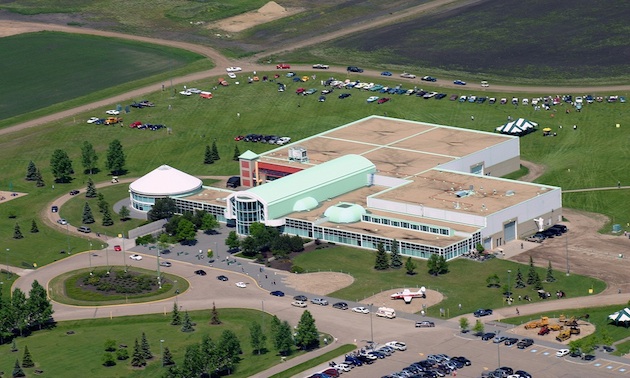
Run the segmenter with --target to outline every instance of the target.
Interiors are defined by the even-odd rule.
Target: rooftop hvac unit
[[[303,147],[299,146],[294,146],[296,147],[290,147],[288,153],[288,154],[289,161],[296,161],[304,163],[309,161],[307,154],[307,150]]]
[[[507,190],[505,194],[507,196],[511,196],[515,195],[515,191],[513,190]]]

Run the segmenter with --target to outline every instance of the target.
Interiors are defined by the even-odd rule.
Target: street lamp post
[[[215,241],[214,243],[215,245],[215,251],[214,251],[216,255],[216,259],[218,263],[220,260],[218,250],[218,242]]]
[[[89,252],[88,250],[89,261],[90,275],[92,275],[92,266],[91,262],[92,252],[92,244],[93,243],[89,242]]]
[[[158,242],[157,249],[157,276],[158,286],[160,290],[162,287],[161,283],[160,264],[160,247]]]
[[[5,256],[6,262],[6,271],[7,277],[10,277],[10,274],[8,261],[8,257],[10,250],[10,248],[6,248],[6,252],[7,252]]]
[[[102,245],[102,248],[106,250],[106,261],[107,271],[107,275],[109,275],[110,271],[108,256],[108,245]]]
[[[570,274],[569,257],[568,242],[568,238],[569,237],[565,238],[565,242],[566,258],[566,276],[569,276]]]
[[[66,236],[68,248],[67,250],[67,254],[70,254],[70,243],[69,234],[70,236],[69,229],[69,224],[70,223],[66,222],[66,232],[67,230]]]
[[[502,343],[497,343],[497,352],[498,364],[498,368],[502,367],[501,366],[500,359],[500,344]],[[501,330],[497,330],[496,335],[496,337],[499,337],[500,331]]]
[[[372,343],[374,342],[373,331],[373,320],[372,311],[373,305],[372,303],[368,306],[370,306],[370,335],[371,333],[370,343]]]
[[[160,353],[161,357],[159,358],[162,358],[162,364],[164,367],[163,352],[163,344],[165,340],[161,339],[160,342]]]
[[[511,299],[510,301],[511,296],[511,292],[510,279],[511,270],[507,270],[508,276],[507,274],[508,292],[508,305],[511,305]]]

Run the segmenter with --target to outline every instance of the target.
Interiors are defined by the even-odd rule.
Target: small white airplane
[[[412,291],[408,289],[404,289],[403,291],[395,293],[391,295],[391,299],[403,299],[407,304],[411,303],[412,299],[415,298],[426,298],[426,289],[425,287],[421,287],[417,292],[412,292]]]

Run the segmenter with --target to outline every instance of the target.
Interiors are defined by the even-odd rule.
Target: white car
[[[119,115],[120,113],[120,111],[116,110],[112,109],[114,110],[108,110],[107,109],[106,114],[111,115]]]
[[[243,282],[237,282],[235,285],[240,288],[245,288],[248,286],[246,286],[247,284]]]
[[[481,81],[481,87],[489,87],[489,83],[486,81]]]
[[[390,341],[392,342],[387,342],[385,345],[393,348],[400,351],[405,351],[407,348],[406,344],[404,342],[394,341]]]
[[[229,72],[228,75],[229,78],[234,79],[236,78],[236,74],[232,72]]]
[[[294,301],[290,303],[292,304],[290,305],[297,307],[303,308],[307,307],[307,303],[302,301]]]
[[[371,103],[376,101],[380,98],[377,96],[370,96],[367,100],[368,103]]]
[[[277,145],[283,145],[288,143],[292,140],[291,139],[290,137],[280,137],[276,142]]]
[[[142,256],[135,254],[134,254],[130,256],[130,259],[138,261],[142,260]]]
[[[196,88],[190,88],[188,89],[187,90],[187,91],[192,93],[194,94],[198,94],[202,92],[200,89]]]
[[[343,363],[339,364],[337,364],[333,366],[338,372],[350,372],[353,366]]]
[[[57,223],[63,225],[64,225],[68,224],[67,220],[62,218],[58,220],[57,219]]]
[[[570,350],[568,349],[561,349],[557,351],[556,356],[559,357],[563,357],[569,354],[570,352]]]
[[[86,123],[91,124],[97,122],[100,120],[98,117],[92,117],[86,121],[88,122]]]
[[[230,67],[226,68],[226,71],[229,72],[238,72],[242,71],[242,68],[240,67]]]
[[[412,79],[416,78],[416,75],[408,73],[405,72],[400,75],[403,78],[408,78]]]
[[[324,64],[314,64],[312,67],[312,68],[317,69],[329,69],[329,66]]]
[[[368,308],[364,307],[353,307],[352,310],[353,312],[365,314],[369,314],[370,312],[370,310]]]
[[[183,91],[178,92],[182,95],[189,96],[193,95],[191,94],[193,93],[187,90],[185,90]]]

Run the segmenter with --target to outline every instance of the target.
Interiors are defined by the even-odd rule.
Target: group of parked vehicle
[[[457,371],[467,366],[471,366],[471,361],[465,357],[461,356],[453,357],[443,354],[430,354],[425,359],[411,364],[397,372],[387,375],[381,378],[407,378],[411,377],[418,378],[432,378],[443,377],[452,375],[455,376]]]
[[[235,137],[234,140],[237,141],[253,142],[258,143],[258,142],[263,143],[281,145],[287,144],[291,141],[291,137],[281,137],[273,135],[252,134],[248,134],[244,136],[240,135]]]
[[[526,241],[541,243],[546,239],[561,236],[569,230],[565,225],[558,224],[553,226],[552,226],[545,230],[540,232],[538,232],[531,236],[525,239],[528,240]]]

